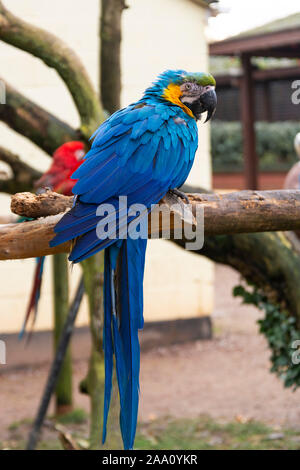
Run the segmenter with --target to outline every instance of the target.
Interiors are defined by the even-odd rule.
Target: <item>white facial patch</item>
[[[199,95],[189,96],[185,96],[182,98],[182,102],[185,104],[186,103],[191,104],[198,100],[200,98],[201,94],[197,94]]]

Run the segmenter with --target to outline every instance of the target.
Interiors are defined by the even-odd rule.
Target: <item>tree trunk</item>
[[[60,336],[65,323],[69,308],[68,269],[67,254],[57,254],[53,256],[53,277],[54,287],[53,291],[54,303],[54,347],[56,351]],[[56,404],[56,414],[59,415],[69,412],[72,408],[72,364],[70,347],[68,347],[61,369],[55,390]]]
[[[204,247],[198,253],[205,256],[214,261],[228,265],[234,268],[251,284],[257,286],[264,292],[270,303],[279,305],[297,320],[297,326],[300,331],[300,290],[296,287],[300,285],[300,261],[299,254],[293,249],[291,244],[283,233],[254,233],[250,234],[227,235],[210,237],[206,237]]]
[[[101,0],[100,38],[101,42],[100,69],[100,86],[102,102],[104,109],[110,113],[117,111],[120,107],[121,75],[120,57],[121,37],[121,23],[122,13],[126,6],[124,0]]]
[[[40,148],[52,156],[54,151],[65,142],[72,140],[82,140],[82,134],[74,129],[69,125],[58,118],[35,103],[6,83],[6,105],[0,105],[0,120],[4,122],[12,129],[30,140]]]
[[[68,47],[65,43],[55,36],[47,31],[32,25],[15,16],[6,9],[0,0],[0,40],[1,40],[19,49],[23,50],[40,59],[48,66],[55,69],[67,86],[72,97],[81,119],[81,131],[87,140],[104,119],[104,115],[97,95],[94,89],[90,78],[81,61],[74,51]]]
[[[21,160],[19,156],[0,146],[0,160],[8,164],[11,170],[12,174],[9,178],[0,178],[0,191],[12,194],[16,193],[18,191],[31,191],[34,185],[34,182],[41,177],[42,173],[35,169],[29,166],[28,164]]]

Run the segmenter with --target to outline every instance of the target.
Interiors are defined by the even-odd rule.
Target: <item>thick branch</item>
[[[203,248],[196,253],[206,257],[218,263],[229,265],[235,269],[252,285],[259,287],[268,298],[271,303],[279,305],[291,315],[296,317],[299,329],[300,329],[300,291],[297,286],[300,284],[300,258],[298,253],[292,249],[291,245],[283,233],[246,233],[244,234],[210,236],[206,237]],[[174,242],[183,247],[184,243],[180,239]]]
[[[245,191],[223,195],[204,194],[189,195],[194,213],[195,215],[197,207],[204,207],[204,233],[207,235],[226,234],[288,230],[300,229],[300,191],[291,191],[267,191],[257,192]],[[54,226],[63,215],[58,215],[31,222],[27,222],[13,226],[2,226],[0,234],[0,259],[9,259],[33,257],[54,253],[68,251],[68,244],[52,249],[47,245],[54,235],[53,230]],[[14,211],[18,213],[29,217],[49,214],[50,209],[53,215],[62,209],[68,209],[73,198],[62,197],[58,195],[49,198],[47,209],[43,209],[45,203],[46,195],[42,196],[27,195],[14,195],[12,202]],[[171,221],[171,238],[174,227],[178,227],[178,219],[174,218]],[[153,227],[151,236],[157,233],[157,229]],[[18,210],[18,203],[22,209]],[[56,204],[60,201],[60,207]]]
[[[242,233],[290,230],[300,229],[300,190],[280,190],[278,191],[245,191],[223,194],[188,194],[194,217],[200,208],[204,208],[204,230],[207,235]],[[49,191],[48,195],[49,201],[47,207],[42,197],[31,194],[17,194],[12,197],[13,211],[19,215],[31,217],[38,217],[56,214],[70,207],[70,198],[56,194],[54,199]],[[18,203],[22,203],[22,213],[18,212]]]
[[[63,143],[72,140],[77,140],[80,138],[79,133],[70,126],[28,99],[8,84],[6,84],[6,105],[0,105],[0,119],[18,133],[26,137],[50,155]],[[0,16],[0,32],[1,30],[1,14]],[[0,4],[0,12],[1,10],[1,2]]]
[[[35,221],[14,224],[0,225],[0,260],[19,259],[35,257],[59,253],[68,252],[70,248],[70,244],[63,244],[53,249],[49,247],[49,243],[54,235],[54,228],[56,224],[61,218],[62,214],[54,216],[50,216],[46,218]]]
[[[15,194],[11,199],[11,211],[17,215],[34,219],[51,215],[57,215],[71,208],[73,203],[73,197],[67,196],[50,191],[49,191],[36,195],[30,192],[20,193]]]
[[[0,39],[5,42],[29,53],[39,58],[48,66],[56,70],[69,89],[81,118],[81,130],[87,139],[104,118],[99,100],[86,71],[78,56],[58,38],[52,34],[37,27],[29,24],[18,18],[8,11],[0,0]]]
[[[41,176],[41,173],[37,170],[31,167],[23,161],[16,155],[4,148],[0,146],[0,160],[8,164],[12,171],[13,177],[5,179],[0,178],[0,191],[9,193],[13,194],[17,191],[28,191],[32,189],[35,181]]]

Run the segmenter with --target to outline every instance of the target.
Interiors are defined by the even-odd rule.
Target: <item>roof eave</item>
[[[264,33],[257,34],[252,36],[236,37],[223,40],[212,43],[209,46],[210,55],[230,56],[235,55],[239,55],[243,53],[250,53],[254,51],[256,53],[260,51],[264,51],[267,49],[276,48],[295,45],[300,48],[300,28],[290,28],[276,32]]]

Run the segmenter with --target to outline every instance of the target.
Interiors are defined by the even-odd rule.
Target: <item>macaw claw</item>
[[[180,198],[186,202],[188,205],[190,202],[188,196],[183,192],[175,188],[176,189],[170,189],[169,192],[170,193],[173,195],[174,195]]]

